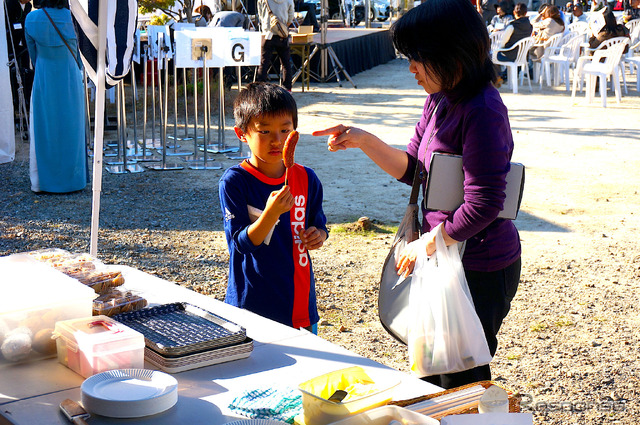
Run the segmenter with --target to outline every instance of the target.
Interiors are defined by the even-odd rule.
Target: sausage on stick
[[[299,134],[296,130],[292,130],[289,134],[285,142],[283,152],[283,161],[286,168],[285,175],[285,186],[288,182],[288,169],[292,167],[295,162],[294,158],[296,145],[299,139]]]

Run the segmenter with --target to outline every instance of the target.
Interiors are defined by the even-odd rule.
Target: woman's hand
[[[408,277],[414,270],[416,260],[418,256],[426,252],[425,239],[421,238],[408,244],[400,254],[396,261],[396,267],[398,275],[404,278]]]
[[[367,138],[372,136],[371,134],[359,128],[353,127],[348,127],[341,124],[340,125],[322,130],[315,131],[311,134],[314,136],[329,136],[327,144],[330,151],[335,152],[339,150],[345,150],[349,148],[361,148],[363,143]]]
[[[312,226],[307,229],[299,231],[299,236],[304,247],[308,250],[313,250],[322,247],[324,242],[328,238],[325,232]]]
[[[313,132],[312,136],[328,136],[328,149],[333,152],[353,148],[359,148],[383,170],[395,178],[398,179],[402,178],[407,168],[408,161],[407,154],[403,150],[390,146],[374,135],[356,127],[348,127],[341,124],[337,126]]]
[[[404,278],[408,277],[413,271],[415,264],[418,255],[426,251],[427,256],[430,256],[434,254],[436,250],[436,233],[434,228],[429,234],[424,234],[421,238],[408,244],[402,252],[396,262],[397,273]],[[443,225],[439,227],[446,246],[450,246],[459,242],[450,237],[445,230]]]

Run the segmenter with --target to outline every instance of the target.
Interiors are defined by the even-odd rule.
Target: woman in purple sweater
[[[342,125],[315,132],[316,136],[327,135],[329,151],[359,148],[387,173],[404,183],[411,184],[418,160],[427,171],[432,152],[442,152],[462,155],[464,176],[464,203],[454,211],[436,211],[423,209],[423,231],[427,232],[443,221],[442,234],[447,245],[467,241],[462,261],[470,291],[492,355],[496,352],[498,331],[509,310],[519,282],[521,268],[519,235],[512,221],[497,218],[505,200],[506,176],[510,168],[513,142],[507,110],[494,86],[496,74],[489,56],[490,43],[486,29],[479,15],[468,0],[430,0],[410,10],[392,26],[392,34],[395,47],[410,60],[409,70],[428,95],[421,118],[406,151],[392,147],[373,135],[361,129]],[[491,378],[491,368],[487,365],[457,373],[423,378],[446,389]],[[407,248],[398,261],[399,274],[412,272],[416,253]],[[435,252],[435,239],[427,240],[427,255]]]

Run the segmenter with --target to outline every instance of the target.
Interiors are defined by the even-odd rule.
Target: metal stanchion
[[[209,91],[209,79],[208,70],[206,66],[206,59],[208,48],[205,44],[200,47],[201,57],[203,61],[203,90],[204,96],[203,100],[204,116],[204,136],[203,159],[201,163],[199,161],[195,161],[188,166],[191,169],[221,169],[222,165],[218,163],[208,164],[208,148],[210,137],[209,121],[210,107],[210,100],[208,95]],[[197,82],[194,86],[194,93],[197,93]],[[194,75],[197,74],[196,69],[194,69]]]
[[[168,98],[167,94],[168,90],[168,60],[164,64],[165,75],[164,78],[164,101],[163,98],[163,91],[160,65],[162,56],[163,60],[167,58],[168,46],[166,46],[163,33],[158,33],[158,53],[157,64],[159,85],[158,83],[160,103],[159,103],[161,126],[162,158],[161,164],[147,165],[147,168],[159,171],[174,170],[184,169],[184,167],[174,164],[168,164],[166,160],[167,154],[167,136],[166,132],[167,126],[167,120]]]
[[[138,162],[157,161],[158,159],[154,157],[153,152],[150,148],[154,147],[155,140],[151,138],[151,146],[148,145],[149,140],[147,138],[148,106],[148,57],[149,46],[148,44],[144,46],[143,55],[143,84],[144,88],[143,99],[143,116],[142,139],[142,151],[141,156],[135,155]],[[151,90],[155,90],[154,85]],[[155,71],[151,70],[153,74]]]
[[[125,118],[124,122],[125,128],[125,162],[124,167],[131,173],[136,173],[143,172],[144,169],[134,158],[138,156],[137,120],[137,87],[135,79],[135,73],[133,63],[130,72],[132,91],[132,108],[133,130],[133,140],[132,138],[133,151],[129,146],[127,133],[125,100],[126,100],[124,87],[124,83],[122,84],[123,104],[123,114]],[[126,159],[130,152],[133,153],[133,160],[127,164]]]
[[[207,149],[212,153],[224,153],[237,152],[240,148],[230,148],[226,146],[225,139],[225,99],[224,76],[224,67],[218,68],[219,82],[218,86],[219,98],[218,131],[218,139],[217,146],[209,148]]]
[[[178,109],[177,76],[177,69],[175,55],[175,49],[176,47],[174,43],[173,70],[173,74],[174,76],[173,81],[174,109],[173,136],[167,136],[173,140],[173,146],[171,151],[167,152],[167,155],[176,156],[190,156],[194,155],[194,151],[187,150],[178,148],[182,147],[177,143],[185,139],[183,139],[178,137]],[[185,120],[185,129],[188,123]],[[185,109],[186,107],[186,101],[185,103]],[[168,69],[168,62],[167,67]]]
[[[121,80],[115,87],[116,93],[116,120],[117,124],[116,133],[116,159],[113,161],[105,161],[107,171],[113,174],[122,174],[127,172],[126,167],[126,138],[123,133],[124,126],[123,125],[123,112],[122,108],[123,98],[121,88],[123,84]]]

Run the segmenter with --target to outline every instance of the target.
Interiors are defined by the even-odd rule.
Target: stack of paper
[[[478,385],[474,386],[420,402],[405,407],[405,408],[436,419],[440,419],[444,416],[461,412],[469,409],[478,407],[478,403],[485,390],[484,386]]]

